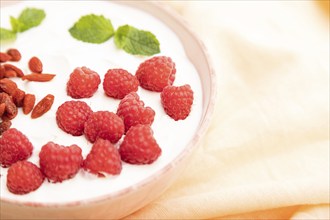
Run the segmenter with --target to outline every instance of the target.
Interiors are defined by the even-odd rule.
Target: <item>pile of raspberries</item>
[[[175,64],[170,57],[162,56],[155,56],[141,63],[134,75],[123,69],[111,69],[104,75],[103,88],[106,95],[115,99],[121,99],[116,113],[108,111],[93,111],[87,103],[78,99],[85,98],[92,98],[101,83],[100,75],[87,67],[78,67],[71,73],[66,86],[67,95],[74,99],[65,102],[59,106],[56,112],[56,121],[59,128],[70,135],[75,136],[85,135],[86,139],[93,144],[89,154],[83,159],[81,148],[74,144],[70,146],[63,146],[50,141],[41,148],[39,155],[39,167],[26,160],[32,155],[33,147],[28,138],[16,128],[11,128],[4,132],[0,139],[0,163],[2,167],[9,167],[7,174],[7,186],[10,192],[17,194],[25,194],[35,190],[40,187],[45,178],[54,183],[63,181],[74,177],[81,168],[100,177],[120,174],[122,169],[122,161],[131,164],[152,164],[161,154],[161,149],[154,137],[151,127],[156,113],[151,107],[145,107],[137,92],[139,86],[148,90],[160,93],[160,101],[167,115],[176,121],[185,119],[189,116],[193,102],[193,91],[189,85],[173,86],[175,79],[176,71]],[[122,141],[118,147],[114,145],[123,137]]]

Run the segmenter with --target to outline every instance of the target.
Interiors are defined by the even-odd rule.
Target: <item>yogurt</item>
[[[7,168],[0,168],[1,175],[0,180],[1,185],[0,198],[14,201],[49,204],[58,204],[84,201],[109,194],[132,187],[150,177],[172,162],[185,148],[196,132],[202,117],[202,88],[200,79],[197,71],[186,55],[182,44],[175,32],[159,20],[143,11],[130,7],[106,1],[26,1],[15,4],[4,5],[11,2],[1,1],[1,27],[10,29],[10,16],[18,17],[19,13],[28,6],[43,9],[46,13],[46,17],[40,26],[18,34],[16,41],[11,43],[1,44],[0,50],[4,52],[10,48],[17,48],[22,54],[21,61],[12,63],[22,69],[25,74],[29,73],[28,60],[33,56],[38,56],[43,63],[43,72],[57,75],[52,81],[44,83],[23,81],[18,78],[13,78],[19,88],[28,93],[35,94],[37,102],[48,94],[53,94],[55,98],[54,104],[49,112],[37,119],[31,119],[30,115],[23,115],[21,107],[16,118],[12,120],[12,127],[19,130],[28,137],[34,147],[33,154],[28,160],[39,166],[39,159],[38,155],[42,146],[50,141],[67,146],[75,144],[81,147],[84,159],[92,146],[84,136],[74,137],[64,132],[57,126],[55,116],[57,108],[64,102],[73,99],[66,95],[66,83],[71,72],[77,67],[85,66],[99,73],[102,80],[108,69],[117,68],[122,68],[134,74],[141,62],[151,57],[133,56],[117,48],[113,42],[113,38],[102,44],[91,44],[78,41],[71,36],[68,30],[81,16],[89,14],[103,15],[111,20],[115,29],[122,25],[129,24],[139,29],[151,31],[156,36],[160,43],[161,53],[156,55],[170,56],[176,64],[176,78],[173,85],[180,86],[188,83],[194,91],[194,101],[190,115],[185,120],[175,121],[165,114],[160,99],[160,93],[148,91],[140,87],[137,93],[146,105],[154,109],[156,114],[152,128],[154,132],[154,136],[162,150],[162,155],[152,165],[131,165],[123,162],[123,168],[120,175],[100,178],[81,169],[74,178],[58,183],[50,183],[46,179],[39,189],[25,195],[16,195],[7,191],[6,182]],[[91,98],[81,100],[89,104],[93,111],[104,110],[116,112],[120,100],[116,100],[105,95],[101,83],[98,90]],[[117,148],[122,140],[116,144]]]

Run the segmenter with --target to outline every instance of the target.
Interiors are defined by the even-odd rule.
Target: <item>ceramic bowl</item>
[[[214,107],[216,93],[215,74],[209,59],[208,54],[202,42],[189,28],[187,23],[168,6],[158,2],[152,2],[124,1],[119,3],[142,10],[159,19],[175,32],[180,39],[187,55],[197,70],[201,81],[203,102],[202,105],[202,115],[196,132],[189,142],[179,154],[169,163],[157,172],[144,180],[121,190],[95,198],[91,200],[59,204],[48,204],[28,202],[18,202],[13,200],[1,199],[1,219],[104,219],[116,219],[124,217],[143,207],[157,198],[172,184],[186,166],[187,161],[193,150],[197,147],[200,140],[204,135],[209,124]],[[14,2],[2,2],[2,7]]]

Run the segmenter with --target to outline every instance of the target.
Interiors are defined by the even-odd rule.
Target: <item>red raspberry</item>
[[[150,125],[152,124],[154,120],[155,112],[152,108],[148,107],[144,107],[144,102],[140,100],[140,99],[137,93],[133,92],[124,97],[121,101],[118,107],[117,111],[117,115],[123,119],[125,126],[125,131],[128,131],[130,127],[139,124],[146,124]]]
[[[56,144],[52,142],[49,142],[41,148],[39,155],[40,161],[39,160],[41,170],[48,179],[53,182],[61,182],[64,180],[74,177],[79,170],[83,162],[82,151],[80,147],[76,145],[72,145],[67,147]]]
[[[105,139],[110,141],[112,143],[116,143],[121,138],[124,133],[124,125],[123,121],[120,117],[113,113],[108,111],[100,111],[92,113],[88,120],[86,121],[85,126],[84,132],[88,140],[93,143],[99,138]]]
[[[131,92],[136,92],[138,89],[139,83],[140,82],[136,79],[137,78],[127,71],[122,69],[110,69],[105,75],[103,83],[103,87],[106,94],[110,97],[116,98],[117,99],[121,99]]]
[[[149,125],[140,125],[142,124],[131,127],[127,133],[121,145],[120,146],[119,151],[122,160],[128,163],[133,164],[151,164],[159,157],[161,153],[161,149],[157,143],[153,136],[153,132]]]
[[[70,75],[69,82],[68,80],[67,87],[67,94],[73,98],[79,99],[80,98],[88,98],[90,97],[96,92],[101,81],[100,76],[94,71],[86,67],[77,67]]]
[[[26,136],[16,129],[14,128],[10,128],[3,133],[1,138],[0,139],[0,163],[2,167],[7,167],[16,162],[21,160],[25,160],[31,156],[33,150],[33,146]]]
[[[43,182],[44,181],[44,177],[42,173],[38,167],[34,164],[28,161],[19,161],[15,163],[8,169],[7,178],[7,187],[9,191],[15,194],[25,194],[33,191],[39,188]]]
[[[91,109],[85,102],[81,101],[68,101],[64,103],[57,109],[56,116],[57,125],[64,131],[74,136],[79,136],[83,134],[84,128],[84,124],[92,113],[93,112]]]
[[[190,86],[189,85],[186,85],[182,86],[169,86],[165,87],[161,94],[161,101],[163,106],[166,113],[175,120],[182,120],[186,118],[190,113],[193,102],[193,91],[192,91]]]
[[[136,76],[139,81],[141,86],[146,89],[153,91],[160,92],[164,89],[163,88],[169,85],[172,85],[175,79],[175,75],[176,71],[175,64],[170,57],[160,56],[156,56],[141,63],[136,73]]]
[[[83,164],[84,169],[101,177],[102,177],[106,176],[102,173],[106,173],[114,175],[119,174],[120,174],[122,168],[121,159],[119,153],[117,149],[110,141],[99,138],[94,144],[90,152],[84,161],[84,166]]]

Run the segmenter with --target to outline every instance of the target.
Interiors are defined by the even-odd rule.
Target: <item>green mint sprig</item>
[[[148,31],[139,30],[133,27],[128,25],[124,25],[124,26],[119,27],[116,32],[114,37],[114,41],[117,47],[122,49],[128,53],[135,55],[151,55],[155,54],[160,53],[160,45],[155,35]]]
[[[92,14],[88,15],[86,15],[81,17],[74,25],[74,26],[69,29],[70,34],[75,38],[82,41],[90,43],[102,43],[106,41],[114,35],[114,30],[111,21],[103,16],[99,16]]]
[[[125,25],[121,26],[115,31],[110,20],[101,15],[90,14],[81,17],[69,30],[72,37],[76,39],[84,42],[100,44],[105,42],[114,36],[114,42],[117,47],[122,49],[126,52],[130,54],[137,55],[144,55],[148,56],[156,54],[160,52],[160,45],[155,35],[148,31],[138,29],[129,25]]]
[[[10,21],[12,30],[7,29],[3,28],[0,28],[0,41],[6,41],[15,40],[17,36],[17,33],[26,31],[34,27],[39,26],[46,16],[44,10],[35,8],[25,8],[20,14],[18,18],[16,18],[12,16],[10,17]]]
[[[10,17],[11,25],[14,32],[23,32],[33,27],[35,27],[41,24],[46,15],[44,11],[40,9],[32,8],[25,8],[21,13],[18,18],[14,18],[13,16]]]
[[[0,38],[1,42],[6,41],[15,40],[16,38],[16,33],[10,30],[4,28],[0,28]]]

